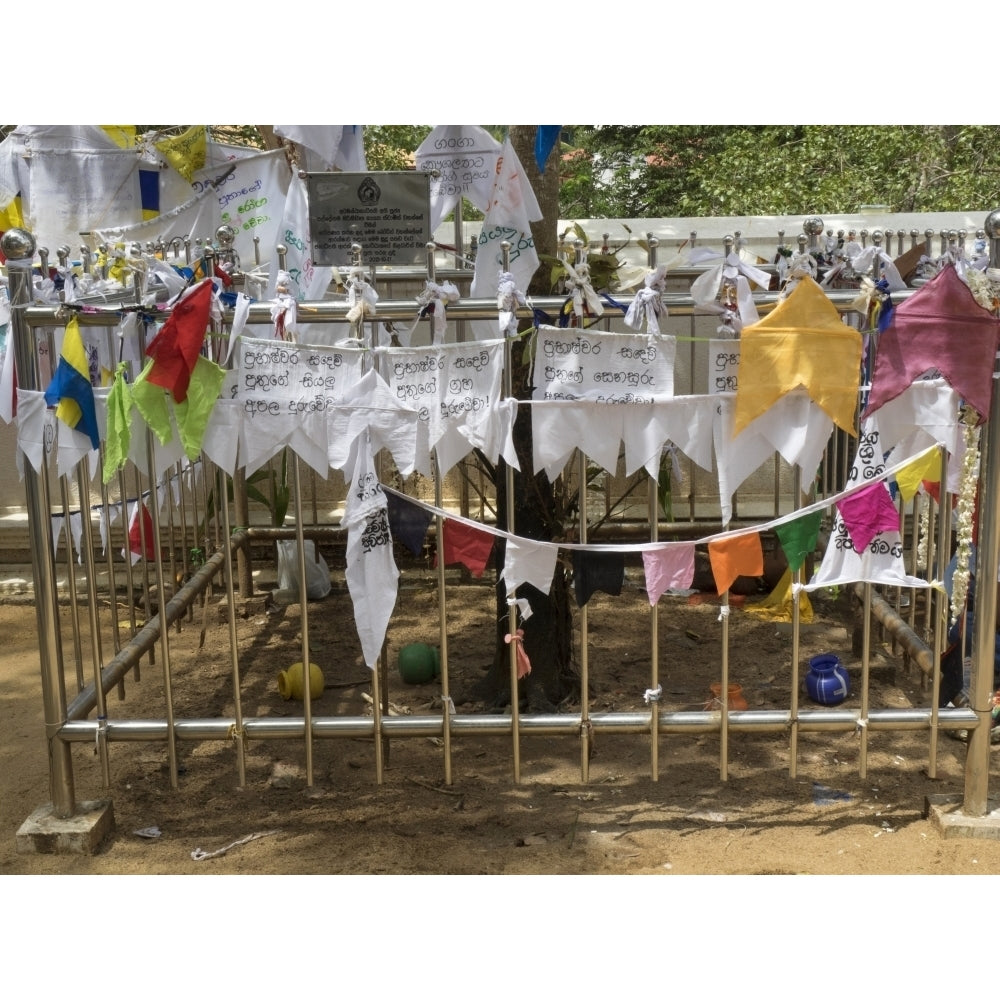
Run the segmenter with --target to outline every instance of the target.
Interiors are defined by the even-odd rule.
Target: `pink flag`
[[[898,532],[900,528],[900,518],[885,482],[877,482],[837,502],[836,505],[843,518],[845,526],[856,551],[863,552],[876,535],[884,531]]]
[[[929,370],[937,369],[947,381],[979,414],[981,424],[989,417],[994,363],[1000,336],[1000,321],[979,305],[952,265],[948,265],[912,296],[894,309],[890,323],[878,342],[866,417],[900,394]]]
[[[662,595],[669,589],[688,589],[693,581],[695,569],[695,545],[691,543],[668,543],[662,548],[642,552],[645,571],[646,587],[650,605],[654,606]]]

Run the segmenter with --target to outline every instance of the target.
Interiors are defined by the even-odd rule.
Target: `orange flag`
[[[721,594],[728,590],[737,577],[742,576],[758,577],[763,575],[763,552],[759,533],[752,533],[708,542],[709,557],[718,593]]]

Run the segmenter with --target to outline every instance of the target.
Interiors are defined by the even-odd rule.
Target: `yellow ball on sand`
[[[286,670],[279,673],[277,682],[279,693],[285,700],[295,699],[300,701],[304,698],[303,675],[303,664],[300,660]],[[310,663],[310,694],[311,700],[316,700],[322,695],[325,683],[323,674],[319,666],[314,663]]]

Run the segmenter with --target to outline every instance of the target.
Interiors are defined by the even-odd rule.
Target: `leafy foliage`
[[[568,146],[563,155],[562,214],[577,218],[647,218],[716,215],[732,216],[857,212],[863,205],[885,205],[890,212],[953,211],[994,208],[1000,195],[1000,127],[967,125],[937,126],[651,126],[566,126],[562,135]]]

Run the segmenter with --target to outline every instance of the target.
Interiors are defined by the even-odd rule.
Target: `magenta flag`
[[[836,506],[840,512],[849,536],[856,552],[862,553],[875,536],[884,531],[898,532],[900,528],[900,520],[899,513],[891,498],[887,485],[883,482],[877,482],[837,502]]]
[[[642,551],[647,593],[650,605],[654,606],[662,595],[669,589],[688,589],[693,581],[695,568],[695,545],[691,543],[666,543],[663,548]]]
[[[871,391],[865,413],[866,418],[897,396],[928,371],[935,369],[978,412],[980,425],[989,417],[994,359],[1000,338],[1000,321],[979,305],[952,265],[948,265],[923,287],[894,309],[889,327],[880,335],[877,344]]]

